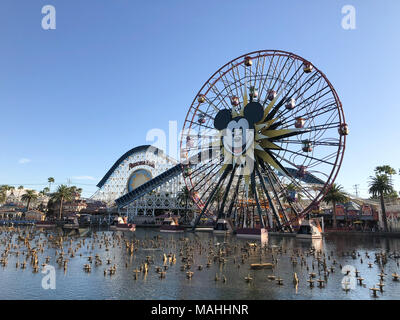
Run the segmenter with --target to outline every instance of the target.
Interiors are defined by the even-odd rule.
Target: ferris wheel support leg
[[[274,194],[276,201],[278,204],[283,216],[285,224],[287,228],[290,232],[293,232],[293,230],[290,224],[289,223],[289,219],[288,219],[282,204],[279,198],[278,192],[275,190],[274,183],[271,183],[271,188]],[[273,180],[269,170],[266,170],[267,175],[268,179],[272,182]]]
[[[273,203],[271,198],[266,187],[262,176],[259,171],[257,166],[255,166],[255,170],[260,180],[262,188],[267,197],[269,203],[271,208],[277,224],[279,229],[282,229],[282,224],[279,215],[278,215],[274,204]]]
[[[218,219],[222,218],[223,212],[224,206],[225,208],[225,203],[231,187],[237,166],[236,164],[233,169],[229,180],[225,190],[220,208],[218,210],[218,215],[217,219]]]
[[[258,197],[257,192],[255,185],[256,184],[255,177],[255,171],[253,170],[250,177],[251,181],[251,185],[252,191],[256,201],[257,209],[260,220],[261,227],[264,228],[265,228],[264,222],[262,216],[262,212]],[[254,222],[253,220],[253,224],[254,226]],[[255,164],[256,166],[258,165],[256,164]]]
[[[240,175],[236,186],[234,196],[233,194],[232,200],[229,207],[228,212],[226,216],[229,218],[230,218],[234,204],[236,200],[238,194],[240,183],[242,179],[242,177],[244,176]],[[236,222],[236,219],[235,220]]]
[[[288,202],[289,205],[292,211],[296,217],[297,219],[298,217],[298,213],[295,209],[292,203],[290,202]],[[283,187],[281,183],[278,178],[274,172],[272,172],[272,175],[279,186],[283,189]]]
[[[225,180],[225,179],[228,174],[232,169],[232,165],[228,165],[225,170],[221,176],[217,184],[212,191],[205,204],[199,216],[197,217],[195,222],[192,228],[192,231],[194,231],[200,220],[203,215],[207,209],[208,206],[213,199],[214,195],[222,181]]]

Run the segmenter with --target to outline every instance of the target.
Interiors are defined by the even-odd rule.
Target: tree
[[[188,208],[188,204],[191,199],[192,199],[190,190],[186,187],[188,186],[184,186],[179,192],[177,196],[177,199],[182,206],[184,204],[186,208]]]
[[[2,189],[0,189],[0,203],[4,203],[6,200],[6,194],[4,190]]]
[[[27,203],[26,211],[30,210],[29,209],[30,204],[32,200],[34,201],[38,199],[38,196],[34,190],[26,190],[25,194],[23,194],[21,198],[23,200],[21,201],[26,201]]]
[[[55,181],[54,177],[50,177],[48,178],[49,188],[49,193],[51,190],[51,184],[55,182]]]
[[[4,185],[0,186],[0,192],[4,194],[4,201],[2,202],[7,202],[8,194],[7,196],[8,191],[14,190],[15,188],[11,186],[7,185]]]
[[[79,195],[80,197],[83,191],[83,189],[81,188],[77,188],[76,190]]]
[[[396,170],[390,166],[388,165],[383,165],[381,166],[377,166],[375,169],[376,176],[377,175],[384,174],[389,176],[394,175],[396,174]]]
[[[378,197],[379,195],[381,205],[382,217],[382,219],[384,223],[384,228],[385,232],[388,231],[388,226],[385,206],[384,199],[385,195],[387,195],[393,192],[393,186],[388,174],[376,174],[374,177],[370,176],[369,189],[369,193],[374,197]]]
[[[65,201],[69,201],[73,199],[73,189],[65,185],[60,185],[57,189],[57,191],[52,195],[51,199],[55,202],[59,201],[58,202],[60,203],[59,212],[59,219],[62,219],[63,203]]]
[[[218,209],[218,211],[220,207],[220,203],[223,197],[223,193],[224,193],[221,187],[218,187],[214,194],[212,198],[212,201],[217,201]]]
[[[73,197],[79,196],[80,197],[83,190],[81,189],[83,188],[79,188],[75,186],[71,186],[70,189]]]
[[[48,194],[50,191],[51,190],[47,187],[45,187],[42,192],[44,193],[42,194]]]
[[[289,202],[293,202],[295,200],[289,197],[291,192],[296,192],[297,197],[298,201],[300,201],[303,195],[302,188],[292,183],[291,183],[286,186],[286,190],[288,191],[288,194],[285,195],[286,200]]]
[[[336,213],[336,204],[340,203],[344,203],[348,201],[348,197],[344,191],[342,186],[337,184],[333,183],[330,187],[328,191],[323,200],[324,202],[328,204],[332,204],[333,208],[333,228],[337,228]]]
[[[188,210],[189,202],[193,201],[192,200],[192,192],[186,187],[188,186],[184,186],[179,192],[177,196],[177,198],[178,202],[182,205],[184,204],[186,210],[185,213],[185,218],[188,219],[187,210]]]
[[[397,191],[393,189],[392,191],[384,195],[384,199],[387,200],[395,200],[399,198],[399,195]],[[376,196],[371,196],[370,198],[374,200],[380,200],[380,198],[379,194]]]
[[[377,166],[375,169],[375,175],[377,175],[384,174],[388,176],[390,183],[393,183],[393,176],[397,173],[395,169],[388,165],[383,165],[381,166]],[[397,198],[397,192],[392,192],[392,194],[387,196],[390,198],[398,199]],[[396,195],[395,197],[393,196]]]
[[[18,188],[18,197],[22,196],[21,195],[21,193],[24,188],[24,186],[20,185]]]

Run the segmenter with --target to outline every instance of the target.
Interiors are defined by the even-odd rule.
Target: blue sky
[[[324,1],[316,0],[245,1],[211,0],[193,1],[73,0],[1,0],[0,8],[0,184],[21,184],[38,189],[45,187],[48,176],[54,176],[57,183],[71,182],[84,188],[84,196],[89,196],[97,189],[95,185],[119,156],[134,146],[146,144],[146,132],[153,128],[168,129],[168,120],[176,120],[180,129],[194,95],[211,74],[228,61],[247,52],[262,49],[279,49],[293,52],[310,60],[325,73],[339,94],[350,129],[344,160],[337,182],[353,193],[353,184],[358,184],[362,195],[366,195],[368,178],[376,165],[387,164],[400,169],[399,91],[400,59],[399,22],[400,4],[398,0],[373,1],[369,0]],[[56,8],[57,30],[42,30],[42,7],[48,3]],[[349,4],[356,8],[356,30],[345,30],[341,28],[342,7]],[[396,177],[396,189],[400,190],[400,177]]]

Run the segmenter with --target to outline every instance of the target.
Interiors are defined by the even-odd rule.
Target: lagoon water
[[[0,299],[208,299],[380,299],[400,299],[400,281],[393,281],[391,274],[400,271],[395,257],[389,257],[383,268],[386,273],[384,291],[379,293],[374,298],[369,289],[379,283],[380,266],[374,262],[376,253],[385,252],[389,253],[400,252],[400,239],[364,236],[328,236],[321,240],[302,240],[290,237],[270,236],[265,250],[256,250],[248,249],[249,257],[242,263],[243,248],[247,247],[248,240],[241,240],[233,236],[216,236],[210,233],[163,234],[151,229],[137,229],[136,233],[128,234],[117,233],[113,235],[112,231],[93,231],[84,237],[77,235],[69,235],[64,238],[63,251],[67,253],[69,246],[76,248],[78,243],[85,239],[85,245],[78,249],[74,257],[64,256],[69,259],[67,271],[56,262],[56,250],[61,251],[49,239],[44,246],[44,252],[38,252],[40,270],[46,256],[50,257],[49,265],[55,266],[56,289],[43,289],[42,280],[46,275],[40,272],[34,273],[28,259],[26,269],[16,268],[17,260],[20,264],[26,258],[21,252],[28,252],[23,243],[17,241],[17,232],[12,234],[13,244],[19,243],[19,249],[11,248],[8,254],[7,264],[0,267]],[[328,276],[325,288],[316,287],[310,288],[308,284],[309,272],[317,273],[315,280],[323,276],[323,271],[319,276],[315,257],[308,252],[313,248],[325,255],[328,268],[334,267],[335,271]],[[358,284],[346,293],[342,287],[343,274],[339,265],[353,267],[360,271],[360,276],[364,278],[365,287]],[[194,272],[192,279],[187,279],[186,271],[181,271],[181,266],[187,263],[181,261],[180,250],[190,247],[194,260],[190,270]],[[177,260],[175,264],[168,264],[165,279],[161,279],[154,267],[163,265],[163,253],[175,253]],[[215,254],[222,247],[230,248],[232,252],[224,257],[226,261],[221,264],[217,258],[207,269],[208,254],[212,249]],[[48,239],[49,234],[62,231],[49,231],[43,233],[30,229],[34,239],[30,240],[32,248]],[[250,270],[250,263],[272,262],[272,254],[277,260],[277,266],[271,270]],[[148,255],[154,260],[147,274],[140,273],[135,281],[133,270],[143,264]],[[10,233],[4,230],[0,234],[0,252],[4,253]],[[134,245],[137,249],[131,257],[124,243],[141,240]],[[296,256],[297,265],[292,265],[293,252],[302,254],[310,271]],[[108,251],[98,245],[106,236],[112,241]],[[117,269],[114,275],[104,275],[104,270],[115,264]],[[83,266],[88,263],[88,256],[93,256],[91,272],[85,272]],[[266,277],[272,274],[283,279],[281,286]],[[95,266],[94,259],[96,253],[103,261],[102,265]],[[293,283],[293,272],[298,274],[299,282],[297,289]],[[353,251],[360,255],[355,259],[349,254]],[[249,275],[254,279],[247,283],[244,278]],[[197,270],[197,265],[202,265],[204,270]],[[111,264],[107,265],[106,258],[111,259]],[[368,262],[373,263],[372,268],[368,267]],[[313,260],[315,265],[314,272],[312,268]],[[221,280],[225,275],[226,283]],[[260,247],[261,243],[253,240]],[[219,281],[214,281],[217,274]],[[115,235],[120,239],[119,244]],[[158,241],[155,237],[162,237]],[[18,257],[16,251],[20,252]]]

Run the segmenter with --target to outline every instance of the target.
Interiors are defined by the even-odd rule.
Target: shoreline
[[[327,237],[330,235],[355,236],[372,236],[383,237],[396,238],[400,238],[400,232],[386,232],[356,231],[340,231],[334,230],[336,231],[326,231],[322,233],[323,237]],[[297,234],[293,233],[267,232],[269,236],[284,237],[295,237]],[[136,224],[136,228],[153,229],[157,229],[162,225],[154,224]],[[15,223],[17,221],[13,221],[15,227],[22,226],[34,226],[35,224],[31,221],[28,223],[23,223],[27,221],[22,221]],[[0,220],[0,226],[6,227],[12,221],[6,221]],[[192,227],[187,225],[183,225],[187,232],[191,232]],[[94,224],[90,227],[100,227],[102,226]],[[210,233],[211,231],[206,230]]]
[[[370,236],[389,237],[396,237],[400,238],[400,232],[369,232],[351,231],[330,231],[322,233],[324,236],[335,235],[339,235],[352,236],[356,235],[357,236],[361,235],[366,236]]]

